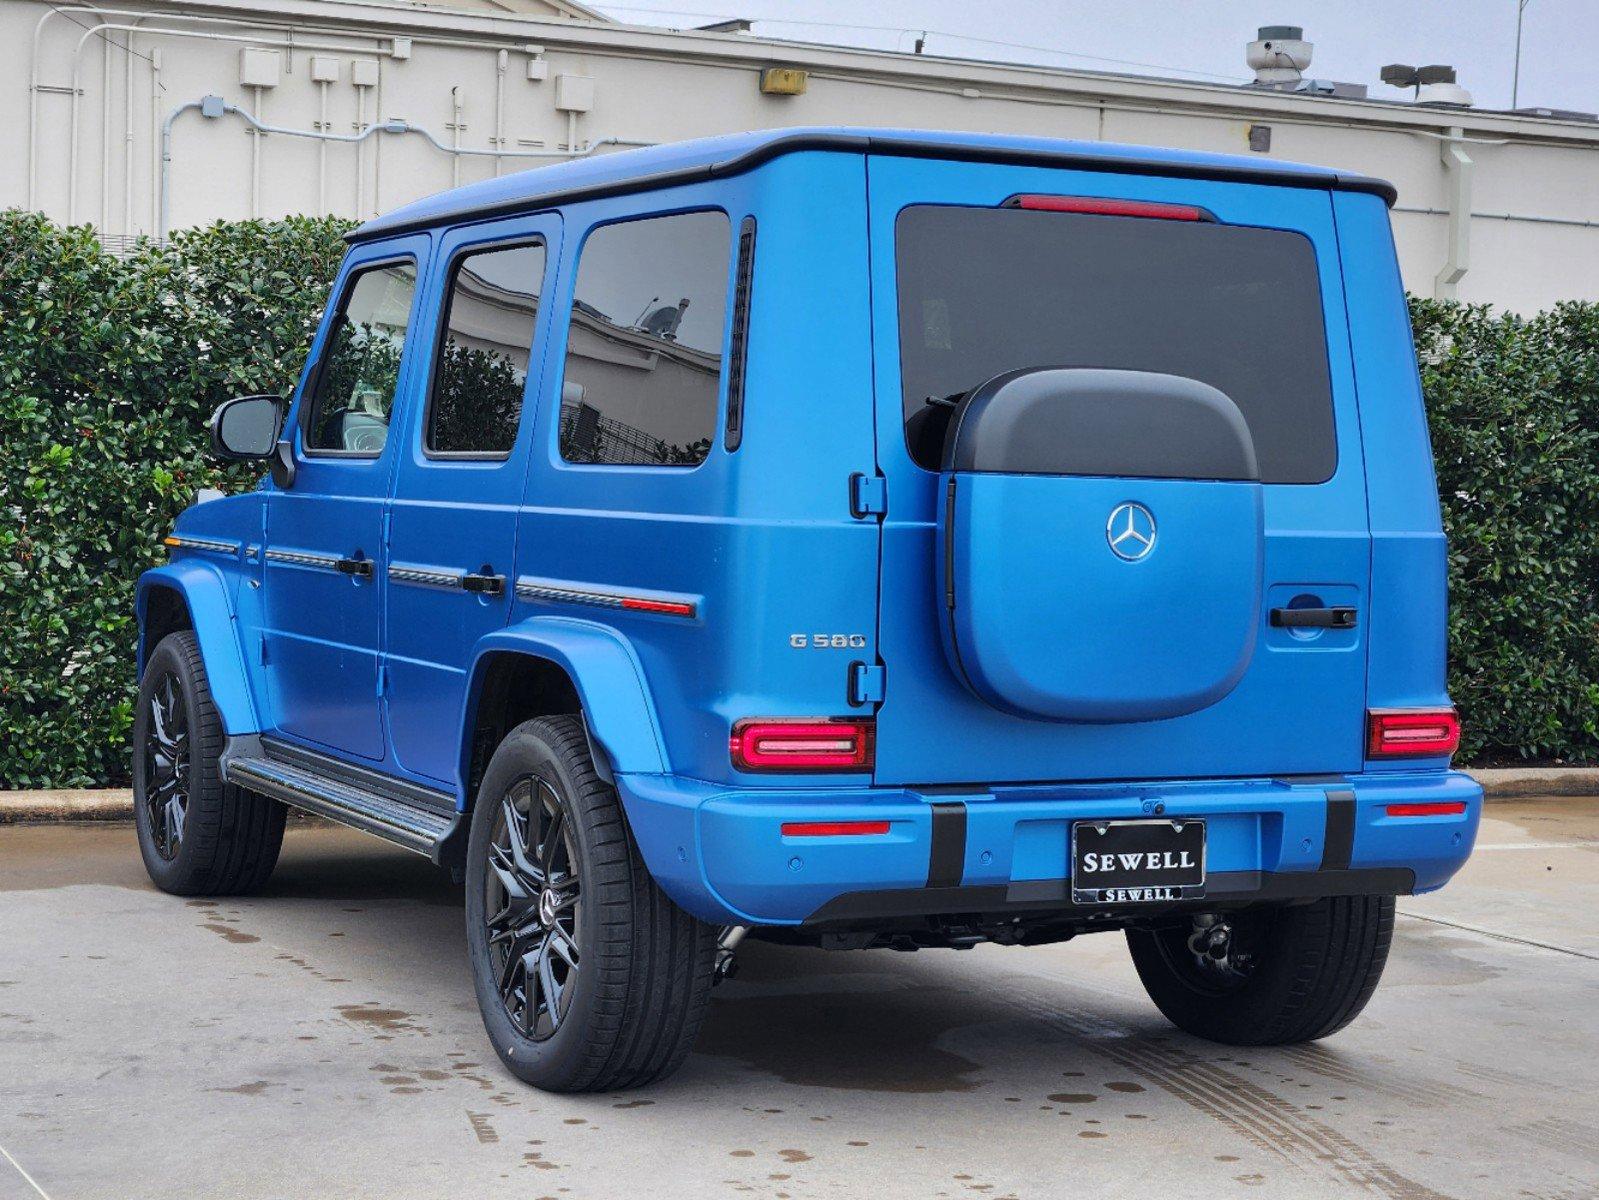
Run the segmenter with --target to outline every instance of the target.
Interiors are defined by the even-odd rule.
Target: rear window
[[[897,270],[904,413],[912,458],[923,467],[938,470],[950,401],[1002,372],[1035,367],[1091,367],[1152,371],[1195,378],[1222,391],[1241,409],[1251,431],[1263,483],[1319,483],[1331,477],[1337,461],[1324,324],[1313,246],[1298,233],[1219,224],[995,208],[912,206],[897,221]]]

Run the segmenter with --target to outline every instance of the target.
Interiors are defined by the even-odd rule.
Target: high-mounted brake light
[[[1207,211],[1196,206],[1122,199],[1038,194],[1023,194],[1009,197],[1002,206],[1029,210],[1189,221],[1213,221],[1214,217]]]
[[[1468,806],[1464,801],[1446,802],[1404,803],[1385,805],[1386,815],[1390,817],[1425,817],[1463,814]]]
[[[869,771],[873,763],[874,724],[871,720],[820,719],[745,719],[734,725],[730,740],[730,752],[733,766],[746,771]]]
[[[884,835],[890,831],[890,822],[885,820],[867,820],[862,821],[814,822],[786,822],[781,825],[781,834],[786,837],[823,837]]]
[[[1382,758],[1452,755],[1459,745],[1460,724],[1457,712],[1453,708],[1438,710],[1373,710],[1368,713],[1367,757]]]

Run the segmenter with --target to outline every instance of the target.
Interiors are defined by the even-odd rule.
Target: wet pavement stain
[[[268,1081],[258,1080],[253,1082],[227,1087],[210,1088],[206,1091],[236,1094],[248,1096],[258,1096],[265,1092],[269,1087],[274,1086]]]
[[[413,1022],[412,1014],[399,1009],[380,1007],[373,1003],[338,1005],[336,1010],[345,1020],[371,1026],[386,1031],[415,1032],[427,1037],[427,1031]]]
[[[1142,1085],[1129,1081],[1110,1081],[1104,1085],[1111,1091],[1130,1094],[1141,1093],[1146,1090]]]
[[[696,1047],[697,1053],[734,1059],[795,1085],[838,1089],[914,1093],[966,1092],[977,1088],[978,1063],[936,1045],[941,1037],[970,1024],[970,1006],[940,989],[902,989],[873,995],[866,1005],[860,992],[809,992],[802,994],[775,994],[745,986],[737,994],[717,998]],[[951,1015],[951,1008],[969,1015],[959,1020]]]
[[[655,1104],[655,1101],[646,1099],[636,1099],[628,1101],[615,1103],[611,1106],[616,1109],[630,1109],[650,1106]]]
[[[1097,1094],[1087,1093],[1056,1093],[1046,1097],[1051,1101],[1058,1104],[1078,1104],[1094,1102],[1098,1099]]]
[[[233,928],[229,925],[219,922],[204,922],[200,927],[211,931],[221,936],[228,942],[236,944],[246,944],[259,942],[260,938]]]
[[[499,1142],[499,1136],[492,1123],[491,1114],[468,1111],[466,1114],[470,1125],[479,1143],[486,1144],[493,1144]]]
[[[811,1161],[812,1156],[803,1150],[795,1149],[782,1149],[777,1152],[784,1162],[791,1164],[796,1164]]]

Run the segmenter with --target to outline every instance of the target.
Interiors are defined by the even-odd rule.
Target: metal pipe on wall
[[[451,87],[452,120],[450,126],[452,133],[452,148],[455,152],[452,161],[452,187],[458,187],[460,183],[460,158],[459,154],[461,138],[462,108],[459,85]]]
[[[251,186],[249,214],[252,220],[261,216],[260,206],[261,140],[262,136],[260,121],[263,115],[263,89],[259,86],[254,86],[250,89],[254,94],[254,109],[251,132]]]
[[[356,187],[355,212],[358,219],[363,211],[364,200],[365,159],[364,143],[357,138],[356,171]],[[357,84],[357,111],[355,127],[363,136],[367,128],[365,113],[366,86]]]
[[[76,220],[80,154],[79,98],[82,93],[81,69],[83,48],[91,37],[101,37],[109,47],[109,33],[139,29],[139,24],[104,22],[103,17],[101,25],[86,29],[77,42],[73,57],[68,176],[68,223]],[[333,43],[275,40],[263,37],[182,30],[162,29],[157,32],[165,36],[286,48],[321,49],[344,53],[363,53],[364,49]],[[101,220],[103,226],[106,214],[103,207]],[[105,117],[105,125],[109,126],[109,116]],[[147,14],[137,19],[143,22]]]
[[[152,156],[151,160],[150,215],[149,229],[153,232],[156,228],[159,220],[157,183],[160,173],[161,158],[160,135],[161,118],[159,97],[162,87],[160,82],[162,47],[151,46],[149,56],[151,67],[150,113]]]
[[[508,67],[508,52],[502,48],[497,54],[496,65],[495,121],[493,147],[498,150],[503,150],[505,140],[504,129],[505,80]],[[494,174],[497,178],[500,173],[500,160],[496,159],[494,166]]]
[[[1439,145],[1446,176],[1448,204],[1447,256],[1434,281],[1434,293],[1436,299],[1450,299],[1455,296],[1456,286],[1470,268],[1470,229],[1473,161],[1460,141],[1463,130],[1455,128],[1450,130],[1452,137]]]
[[[566,159],[589,156],[603,146],[635,147],[657,144],[647,141],[609,137],[595,140],[579,152],[544,150],[507,151],[488,149],[454,148],[442,142],[428,129],[397,119],[372,123],[359,133],[348,135],[267,125],[239,106],[226,103],[217,95],[178,104],[167,116],[161,131],[161,162],[159,236],[164,240],[169,230],[170,208],[171,147],[173,126],[184,112],[197,109],[210,120],[229,114],[238,116],[257,132],[360,145],[376,134],[417,134],[439,151],[447,154],[480,157],[527,159],[550,158]]]
[[[318,188],[317,216],[327,216],[327,140],[319,141]],[[318,81],[319,95],[319,119],[317,128],[324,132],[329,131],[330,127],[328,116],[329,80]]]

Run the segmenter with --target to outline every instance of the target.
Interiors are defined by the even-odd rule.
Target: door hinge
[[[268,642],[264,634],[259,634],[259,661],[262,666],[267,665],[269,661]]]
[[[850,664],[847,697],[850,705],[855,707],[884,702],[886,690],[886,668],[880,664],[869,664],[857,661]]]
[[[376,688],[376,696],[380,698],[384,696],[388,689],[388,678],[389,670],[387,666],[379,666],[377,673]]]
[[[850,512],[856,519],[863,519],[870,515],[883,516],[887,511],[887,497],[886,478],[880,474],[868,474],[857,472],[850,475]]]

